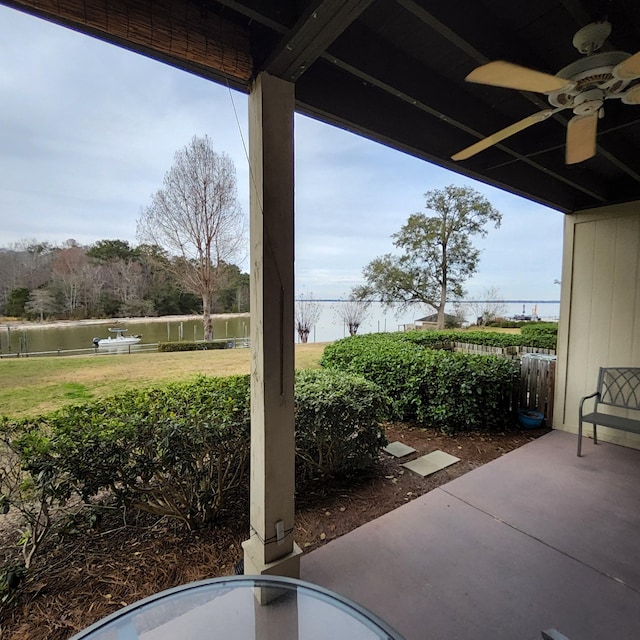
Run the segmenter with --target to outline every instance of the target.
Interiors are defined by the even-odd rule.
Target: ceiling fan
[[[589,24],[578,31],[573,38],[573,44],[579,52],[586,56],[561,69],[555,76],[504,61],[494,61],[477,68],[465,78],[469,82],[547,94],[551,108],[537,112],[485,138],[453,155],[452,159],[456,161],[467,159],[489,147],[565,109],[571,109],[574,115],[568,122],[565,160],[567,164],[575,164],[593,157],[596,152],[597,121],[604,116],[603,104],[606,99],[621,99],[624,104],[640,105],[640,83],[633,82],[640,77],[640,52],[633,55],[618,51],[593,53],[601,48],[611,31],[611,25],[607,20]]]

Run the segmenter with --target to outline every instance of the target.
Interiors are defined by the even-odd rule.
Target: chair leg
[[[597,435],[597,426],[594,422],[593,427],[593,438],[594,444],[598,444]]]
[[[579,423],[578,435],[578,439],[577,456],[581,458],[582,437],[582,430],[583,426],[581,420]]]

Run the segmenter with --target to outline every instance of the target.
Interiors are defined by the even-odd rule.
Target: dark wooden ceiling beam
[[[295,82],[325,51],[330,44],[347,29],[358,16],[371,4],[372,0],[321,0],[311,4],[290,31],[281,41],[264,66],[269,73],[290,81]]]
[[[396,98],[440,121],[444,122],[458,130],[481,139],[485,135],[462,120],[466,113],[466,106],[458,100],[451,101],[454,96],[458,96],[459,86],[446,77],[435,77],[433,70],[419,67],[402,53],[379,40],[379,36],[360,25],[354,25],[351,31],[348,44],[338,40],[323,58],[344,71],[367,83],[392,95]],[[595,178],[587,187],[567,178],[560,173],[551,170],[527,155],[523,155],[504,143],[500,143],[494,146],[519,161],[600,201],[605,201],[604,190]],[[494,126],[495,118],[492,111],[479,105],[475,111],[476,120],[484,130]],[[386,72],[375,65],[374,56],[368,53],[385,50]],[[421,85],[422,96],[416,88],[414,81],[415,76],[432,78],[430,85]],[[452,148],[448,156],[458,149]]]
[[[284,35],[290,30],[279,21],[268,16],[262,11],[258,11],[237,0],[216,0],[217,4],[231,9],[241,15],[268,28],[277,33]]]
[[[601,131],[598,135],[599,141],[597,145],[597,153],[606,159],[619,170],[640,184],[640,174],[631,167],[629,163],[622,160],[607,150],[606,134],[617,132],[640,125],[640,120],[635,120],[630,122]],[[565,143],[563,140],[563,144],[544,147],[528,154],[528,157],[532,159],[536,157],[564,149]],[[492,169],[498,169],[509,164],[516,162],[518,158],[513,158],[493,166]]]
[[[396,2],[466,54],[480,64],[484,64],[491,60],[486,55],[477,49],[473,45],[431,14],[414,0],[396,0]],[[600,144],[597,151],[616,167],[631,177],[637,180],[637,174],[628,166],[609,152]],[[587,12],[583,11],[579,3],[574,0],[564,0],[563,4],[576,21],[586,21]],[[523,92],[518,92],[539,108],[544,109],[549,108],[549,104],[535,93]],[[514,160],[522,160],[506,144],[502,143],[497,147],[514,156]],[[568,118],[559,113],[552,116],[556,120],[566,125]],[[537,165],[539,169],[549,174],[548,170],[541,165]],[[531,159],[545,151],[527,155]],[[486,137],[482,134],[476,132],[475,136],[479,139]],[[571,181],[567,182],[575,184]]]
[[[544,190],[531,191],[530,186],[532,174],[531,167],[522,161],[506,167],[504,172],[487,170],[485,165],[471,165],[463,166],[446,159],[443,149],[446,139],[452,134],[447,122],[435,120],[426,128],[419,111],[369,83],[362,82],[354,83],[346,73],[340,78],[340,70],[334,67],[333,72],[325,62],[322,69],[317,65],[301,78],[296,90],[298,110],[328,123],[336,125],[474,179],[523,196],[564,212],[595,207],[605,201],[601,193],[589,193],[588,189],[576,189],[562,180],[558,180],[547,174],[547,184]],[[336,94],[349,97],[336,105],[330,94],[321,88],[331,85]]]
[[[180,65],[187,66],[191,64],[232,80],[234,85],[247,83],[253,75],[253,63],[250,53],[248,29],[219,17],[215,13],[201,11],[196,4],[158,0],[151,2],[144,0],[2,0],[3,4],[100,38]]]
[[[421,6],[413,0],[396,0],[397,3],[433,30],[467,55],[479,65],[483,65],[491,61],[491,58],[480,51],[464,38],[443,23]],[[528,100],[539,108],[544,109],[549,108],[548,102],[534,93],[520,91],[519,93]],[[562,122],[567,123],[559,116],[554,116]]]

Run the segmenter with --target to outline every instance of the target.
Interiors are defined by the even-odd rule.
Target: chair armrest
[[[579,405],[579,416],[580,422],[582,419],[584,402],[588,399],[596,397],[596,398],[600,398],[600,393],[601,392],[597,391],[593,393],[582,398],[581,399]]]

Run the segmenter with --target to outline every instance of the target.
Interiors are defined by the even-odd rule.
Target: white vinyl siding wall
[[[599,366],[640,366],[640,202],[628,204],[607,207],[567,216],[565,223],[564,247],[555,412],[554,416],[555,428],[576,432],[578,424],[578,405],[580,398],[595,391]],[[640,449],[640,436],[599,427],[598,432],[602,439]],[[586,425],[586,433],[591,434],[591,427]]]

